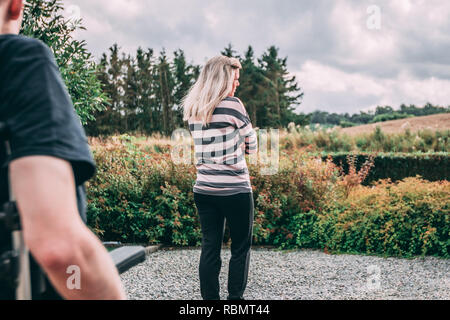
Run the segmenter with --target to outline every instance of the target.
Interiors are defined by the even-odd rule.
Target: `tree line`
[[[89,135],[105,135],[129,132],[148,134],[156,132],[168,135],[176,128],[186,128],[187,124],[183,122],[183,111],[181,107],[181,101],[200,74],[201,66],[188,62],[183,49],[176,50],[170,58],[164,49],[156,55],[154,50],[138,48],[134,55],[122,53],[118,45],[114,44],[101,58],[97,74],[105,92],[109,98],[109,103],[106,109],[94,112],[95,121],[90,121],[85,127]],[[259,59],[255,58],[253,49],[250,45],[242,57],[238,56],[230,43],[220,54],[240,59],[243,67],[240,79],[241,85],[235,94],[244,102],[254,127],[286,127],[289,122],[300,124],[309,124],[309,117],[294,112],[295,106],[300,104],[303,93],[294,76],[290,75],[287,69],[287,58],[279,57],[279,49],[274,46],[269,47]]]
[[[318,123],[325,126],[332,126],[339,125],[343,127],[347,127],[386,121],[418,116],[423,116],[450,112],[450,106],[445,107],[441,106],[433,105],[430,103],[426,103],[422,108],[412,104],[408,105],[402,104],[398,110],[394,110],[391,106],[377,106],[375,110],[366,112],[362,111],[351,115],[348,113],[342,114],[332,113],[317,110],[309,114],[311,123]]]
[[[94,136],[127,133],[151,134],[157,132],[168,135],[177,128],[188,128],[183,121],[183,111],[180,106],[182,99],[197,79],[201,70],[201,66],[189,63],[186,58],[184,51],[180,49],[174,52],[171,59],[164,49],[157,56],[153,49],[138,48],[135,55],[121,53],[119,46],[115,43],[101,58],[97,74],[105,93],[109,98],[109,105],[103,110],[93,112],[94,121],[89,121],[85,127],[88,134]],[[450,112],[450,106],[446,108],[428,103],[423,107],[402,104],[399,110],[395,110],[390,106],[378,106],[375,111],[340,114],[317,110],[307,114],[294,112],[295,107],[300,104],[303,93],[294,76],[290,75],[287,68],[287,58],[279,57],[279,49],[274,46],[270,47],[257,59],[251,46],[241,55],[237,54],[230,43],[220,54],[240,59],[243,68],[236,94],[244,103],[254,126],[264,128],[285,128],[291,122],[301,126],[313,123],[329,126],[339,125],[345,127],[404,118]]]

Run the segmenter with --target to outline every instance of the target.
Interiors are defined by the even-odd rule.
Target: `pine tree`
[[[259,126],[262,124],[261,111],[265,105],[265,97],[264,93],[271,84],[269,79],[265,77],[261,68],[255,64],[254,52],[252,47],[250,45],[244,55],[245,59],[241,62],[242,66],[242,70],[240,73],[240,85],[236,92],[236,96],[240,98],[243,102],[251,119],[253,126]]]
[[[115,44],[108,50],[110,51],[109,68],[107,72],[109,76],[109,81],[105,89],[111,99],[112,104],[111,106],[113,111],[120,112],[121,104],[121,93],[123,90],[122,64],[119,55],[119,49],[117,44]]]
[[[153,65],[153,49],[148,49],[145,53],[142,48],[138,48],[136,57],[137,63],[137,75],[138,79],[137,90],[137,107],[139,111],[139,129],[144,132],[151,133],[155,130],[154,124],[157,120],[157,115],[154,109],[155,101],[153,78],[153,74],[154,70]]]
[[[99,64],[97,77],[102,84],[104,92],[110,98],[108,108],[96,114],[97,122],[88,126],[89,132],[93,134],[106,134],[136,131],[146,133],[159,132],[169,136],[175,128],[186,126],[182,119],[181,101],[200,74],[200,67],[187,63],[184,51],[180,49],[174,52],[174,57],[171,61],[163,49],[158,57],[154,57],[152,48],[145,51],[139,47],[135,57],[123,54],[120,59],[120,48],[115,44],[109,50],[109,55],[103,54]],[[236,94],[244,103],[253,125],[261,128],[286,126],[290,121],[304,125],[310,122],[310,116],[300,115],[293,112],[293,106],[299,103],[299,99],[303,94],[299,88],[295,77],[289,76],[287,69],[287,58],[282,59],[278,57],[278,49],[271,46],[256,65],[253,48],[249,46],[241,61],[243,68],[241,72],[240,83]],[[221,53],[238,57],[231,44]]]
[[[174,127],[185,127],[186,125],[183,121],[183,110],[181,106],[181,102],[184,97],[188,92],[190,88],[194,83],[198,77],[200,72],[200,67],[198,66],[188,64],[186,61],[185,55],[183,50],[180,49],[174,52],[173,69],[175,84],[173,97],[174,99],[175,108]]]
[[[292,115],[295,105],[300,104],[299,100],[303,95],[303,93],[299,87],[295,76],[289,76],[289,73],[287,69],[287,58],[282,59],[278,57],[278,53],[279,49],[272,45],[263,55],[259,62],[264,74],[271,82],[271,86],[267,92],[273,94],[268,100],[267,109],[265,113],[265,117],[267,121],[265,124],[266,126],[277,127],[287,126],[288,122],[292,119]]]
[[[105,109],[94,113],[95,121],[88,121],[86,128],[87,135],[106,135],[121,132],[121,118],[120,109],[122,97],[123,86],[122,79],[123,78],[121,62],[119,58],[119,48],[117,44],[115,44],[109,48],[109,57],[105,52],[102,56],[97,72],[97,78],[101,82],[101,86],[104,93],[108,98],[108,103]]]
[[[156,91],[157,101],[161,106],[162,122],[162,126],[161,131],[166,135],[170,135],[173,129],[173,107],[174,101],[173,97],[174,81],[171,68],[170,63],[166,55],[165,50],[161,51],[158,63],[155,68],[156,72],[155,74],[156,80]]]
[[[232,44],[230,42],[227,47],[226,46],[222,52],[221,50],[221,55],[223,55],[231,58],[232,57],[237,58],[239,59],[240,57],[233,48]]]
[[[138,98],[139,92],[139,81],[137,72],[137,66],[134,58],[130,55],[126,56],[124,54],[121,62],[124,69],[123,89],[124,91],[123,97],[122,99],[123,103],[121,112],[122,116],[122,127],[126,132],[135,131],[139,130],[137,119],[137,115],[139,111]]]

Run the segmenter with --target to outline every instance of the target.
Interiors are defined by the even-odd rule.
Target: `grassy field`
[[[306,148],[305,151],[373,151],[396,152],[414,152],[418,151],[427,152],[449,152],[450,120],[450,113],[440,114],[381,122],[348,128],[342,128],[338,126],[333,128],[316,125],[302,127],[298,125],[280,129],[280,146],[282,150],[291,149]],[[106,137],[89,137],[89,144],[94,148],[99,145],[106,146],[122,141],[138,146],[151,148],[158,152],[168,151],[170,147],[179,143],[180,141],[172,141],[170,137],[164,136],[159,133],[155,133],[149,136],[134,133]],[[183,141],[193,144],[192,138],[189,134]],[[379,127],[380,131],[375,130]]]
[[[421,130],[429,129],[433,131],[438,130],[442,131],[445,130],[450,130],[450,113],[442,113],[444,114],[439,114],[402,119],[388,121],[346,128],[340,128],[341,132],[352,136],[364,133],[370,133],[378,126],[380,126],[383,132],[387,134],[397,133],[401,133],[408,127],[412,133]]]

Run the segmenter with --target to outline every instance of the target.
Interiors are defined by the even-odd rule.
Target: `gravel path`
[[[251,255],[249,278],[244,297],[248,300],[338,299],[450,299],[450,260],[431,257],[411,259],[385,258],[371,256],[349,255],[331,255],[312,250],[288,251],[278,251],[266,249],[253,249]],[[125,272],[121,277],[130,299],[169,300],[200,300],[198,269],[200,249],[161,250],[149,255],[146,261]],[[226,298],[228,263],[230,256],[230,249],[222,249],[222,267],[220,277],[222,299]]]

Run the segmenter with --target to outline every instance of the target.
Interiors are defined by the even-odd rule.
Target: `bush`
[[[414,117],[414,115],[404,113],[394,112],[393,113],[381,114],[380,114],[376,116],[371,120],[370,119],[369,123],[374,123],[388,121],[394,120],[407,118]]]
[[[168,152],[162,154],[160,150],[167,150],[169,146],[157,147],[158,151],[147,145],[137,145],[126,136],[121,137],[103,141],[93,146],[94,156],[98,166],[97,174],[88,184],[88,224],[103,240],[157,243],[163,243],[173,245],[195,245],[201,242],[201,233],[192,191],[196,176],[195,165],[174,165]],[[274,175],[261,175],[259,166],[249,165],[255,205],[254,243],[259,244],[281,243],[284,238],[292,237],[285,227],[286,220],[299,212],[314,209],[320,211],[324,204],[335,199],[344,188],[335,182],[339,179],[339,169],[330,161],[324,162],[318,157],[308,157],[302,153],[298,153],[282,157],[278,173]]]
[[[290,227],[295,234],[295,241],[286,242],[285,247],[298,247],[319,248],[337,252],[362,253],[409,257],[416,255],[434,255],[448,258],[450,245],[449,236],[450,209],[449,200],[450,185],[449,181],[427,182],[419,177],[407,178],[397,183],[391,183],[389,179],[381,180],[370,187],[360,186],[352,191],[348,198],[335,204],[324,214],[313,211],[297,214],[292,220]]]
[[[153,243],[168,243],[176,245],[198,245],[201,236],[199,224],[195,209],[191,188],[194,181],[195,168],[178,166],[177,168],[171,163],[169,154],[148,153],[124,140],[120,142],[115,141],[93,149],[98,168],[97,175],[88,184],[88,223],[91,227],[101,238],[113,241],[117,240],[121,241]]]
[[[357,126],[360,125],[349,121],[343,120],[341,120],[339,125],[343,128],[353,127],[355,126]]]
[[[362,183],[366,185],[376,180],[389,178],[393,181],[397,181],[407,177],[418,175],[429,181],[450,180],[450,158],[448,153],[422,153],[418,152],[414,153],[364,153],[358,154],[346,152],[322,152],[320,155],[323,160],[330,156],[335,164],[343,168],[344,173],[350,171],[350,166],[347,160],[349,156],[355,157],[355,162],[354,166],[359,169],[366,160],[372,157],[374,158],[374,167],[369,173],[367,177]]]
[[[409,256],[418,254],[448,257],[449,211],[449,200],[450,186],[448,181],[430,182],[418,177],[404,179],[396,184],[387,179],[363,187],[362,182],[367,178],[374,163],[371,157],[358,169],[355,164],[355,156],[347,155],[349,168],[348,173],[334,163],[331,155],[326,159],[303,152],[289,150],[281,152],[278,171],[273,175],[261,175],[261,166],[248,163],[255,204],[253,243],[257,245],[275,245],[281,248],[318,248],[338,252],[367,253],[400,256]],[[133,137],[123,136],[94,143],[93,149],[98,168],[97,176],[88,183],[88,224],[103,240],[128,242],[157,243],[180,246],[195,246],[201,244],[201,230],[192,191],[196,176],[195,165],[175,165],[170,158],[170,145],[160,145],[156,148],[141,141],[137,143]]]

